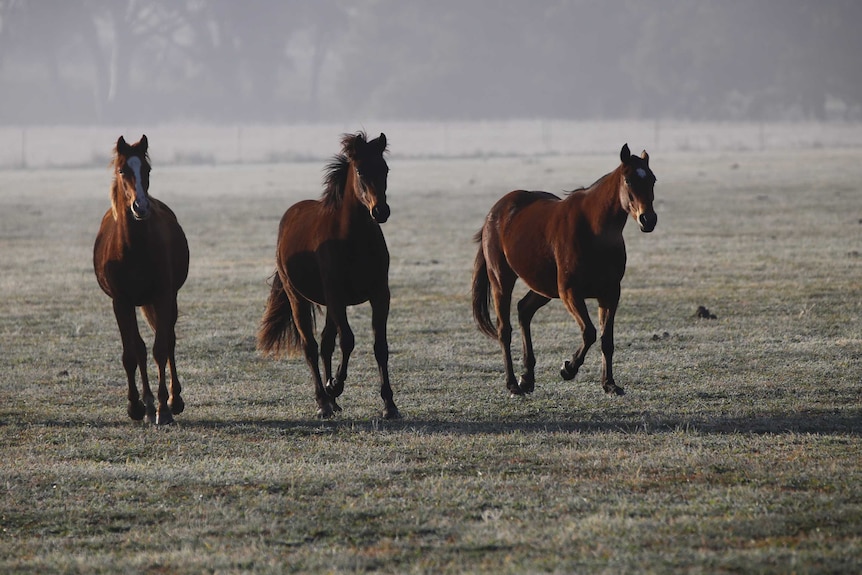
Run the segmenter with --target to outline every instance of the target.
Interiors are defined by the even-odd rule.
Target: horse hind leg
[[[532,344],[531,329],[531,321],[536,312],[551,300],[531,290],[517,303],[519,323],[521,327],[523,344],[523,360],[525,371],[519,378],[518,385],[523,393],[533,393],[535,386],[535,370],[536,361]]]
[[[515,377],[511,349],[512,327],[510,316],[512,295],[516,278],[513,272],[498,275],[489,274],[493,301],[497,317],[497,330],[498,338],[504,357],[504,365],[506,373],[506,386],[512,396],[520,396],[524,394]]]
[[[307,364],[312,375],[316,401],[318,405],[318,418],[329,418],[340,409],[332,398],[327,394],[321,377],[319,365],[320,351],[317,342],[314,337],[314,308],[310,302],[292,292],[287,292],[290,300],[290,306],[299,346],[301,347]]]

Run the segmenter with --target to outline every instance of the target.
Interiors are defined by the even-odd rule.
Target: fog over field
[[[399,0],[320,1],[281,0],[0,0],[0,125],[150,125],[176,123],[231,124],[299,124],[334,122],[352,127],[384,121],[467,121],[515,119],[756,121],[859,121],[862,116],[862,37],[858,33],[862,4],[851,0],[674,1],[670,0],[545,0],[404,2]]]

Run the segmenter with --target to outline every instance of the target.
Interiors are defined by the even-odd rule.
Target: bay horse
[[[128,380],[128,416],[135,421],[146,417],[149,422],[161,425],[174,422],[173,415],[182,413],[184,406],[175,360],[175,326],[178,314],[177,294],[187,278],[189,265],[188,243],[174,213],[167,205],[149,195],[150,171],[147,136],[143,135],[138,143],[129,145],[122,136],[117,141],[111,166],[114,174],[111,190],[111,208],[104,214],[94,247],[94,269],[100,287],[111,298],[123,345],[122,361]],[[147,354],[146,346],[139,332],[136,307],[141,307],[145,318],[155,334],[153,353],[158,369],[158,405],[156,409],[146,370]],[[139,395],[135,380],[136,370],[140,371],[143,395]],[[170,368],[171,383],[169,391],[166,382],[166,363]]]
[[[570,380],[575,377],[597,335],[584,300],[592,297],[598,300],[602,358],[602,385],[605,393],[623,395],[625,391],[614,382],[612,364],[614,348],[613,328],[626,262],[623,228],[630,215],[644,232],[653,232],[658,218],[653,208],[655,176],[649,167],[649,157],[645,150],[640,157],[632,155],[626,143],[620,151],[620,165],[588,187],[572,191],[563,199],[549,192],[517,190],[506,194],[492,207],[475,239],[480,245],[475,259],[472,284],[473,315],[480,331],[499,342],[503,350],[507,387],[512,396],[532,393],[535,383],[535,364],[530,325],[535,312],[554,298],[559,298],[579,325],[583,340],[570,361],[565,361],[560,372],[563,379]],[[522,332],[524,372],[516,382],[510,348],[512,332],[510,311],[513,289],[518,277],[525,282],[530,291],[517,303],[518,317]],[[497,317],[496,327],[489,316],[491,301]]]
[[[335,400],[343,393],[350,355],[354,347],[354,335],[348,323],[347,307],[369,302],[371,307],[375,357],[380,379],[380,393],[384,403],[383,417],[389,419],[400,418],[389,381],[388,362],[387,322],[390,304],[390,291],[388,282],[389,254],[381,226],[391,215],[386,199],[388,166],[384,158],[388,143],[384,134],[368,142],[365,132],[342,135],[342,149],[326,167],[323,196],[320,200],[304,200],[288,208],[280,221],[276,253],[276,270],[271,279],[271,289],[258,334],[258,347],[263,353],[278,357],[283,351],[303,353],[312,375],[319,417],[327,418],[342,410]],[[325,325],[322,331],[319,348],[314,336],[316,307],[325,306]],[[341,362],[333,376],[332,361],[337,335],[340,342]],[[323,359],[325,384],[319,370],[319,356]]]

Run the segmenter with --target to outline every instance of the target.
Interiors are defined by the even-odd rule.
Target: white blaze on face
[[[646,171],[642,168],[638,168],[636,171],[637,175],[641,178],[643,179],[646,178]]]
[[[131,157],[126,161],[126,166],[132,170],[134,175],[136,188],[135,193],[135,201],[140,208],[145,212],[149,207],[149,201],[143,187],[141,173],[142,161],[137,157]]]

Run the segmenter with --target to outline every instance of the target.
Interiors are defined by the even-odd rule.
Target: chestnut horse
[[[602,383],[605,393],[621,395],[625,392],[614,381],[612,367],[613,343],[613,325],[626,263],[623,229],[629,215],[637,222],[643,232],[652,232],[658,222],[653,207],[655,177],[649,166],[649,155],[644,151],[640,157],[632,156],[627,144],[621,149],[619,166],[587,188],[575,190],[562,199],[551,193],[516,190],[504,196],[492,208],[475,239],[480,243],[474,266],[472,288],[473,315],[481,332],[499,341],[504,355],[507,388],[513,396],[533,392],[535,359],[529,325],[537,310],[554,298],[560,298],[581,329],[583,341],[574,354],[572,361],[565,361],[560,374],[566,381],[574,378],[597,334],[588,314],[585,298],[598,299],[602,357]],[[522,332],[524,372],[516,382],[510,348],[512,332],[510,313],[513,288],[519,276],[531,290],[518,302],[518,317]],[[498,324],[492,325],[489,307],[492,300]]]
[[[279,228],[276,255],[276,273],[272,276],[271,290],[258,335],[258,347],[263,352],[277,357],[283,351],[302,351],[312,374],[319,417],[326,418],[341,410],[335,399],[343,393],[350,354],[354,347],[354,336],[347,319],[347,307],[369,301],[371,306],[375,353],[381,385],[380,391],[384,404],[383,417],[389,419],[400,417],[389,381],[387,327],[390,299],[388,280],[389,254],[380,225],[386,222],[390,214],[386,198],[388,167],[383,155],[387,148],[386,135],[382,134],[369,142],[364,132],[342,136],[342,150],[327,167],[324,192],[321,200],[304,200],[290,207],[283,215]],[[326,306],[325,322],[319,350],[314,337],[316,306]],[[341,361],[336,373],[332,374],[332,359],[337,335],[340,341]],[[319,371],[319,355],[323,358],[325,385]]]
[[[128,416],[134,420],[146,419],[157,424],[169,424],[184,408],[175,362],[175,326],[177,319],[177,293],[188,276],[189,254],[187,240],[174,214],[168,206],[149,195],[150,164],[147,152],[148,142],[145,134],[136,144],[128,145],[122,136],[117,141],[112,164],[114,178],[111,188],[111,208],[104,214],[94,247],[94,267],[99,286],[113,301],[113,308],[123,343],[122,361],[128,380]],[[146,346],[139,332],[135,307],[141,307],[145,318],[155,333],[153,355],[158,367],[158,407],[154,407],[154,397],[149,385],[146,367],[147,355]],[[140,371],[143,393],[141,399],[135,381],[136,370]],[[165,363],[170,365],[171,379],[170,393],[166,384]]]

